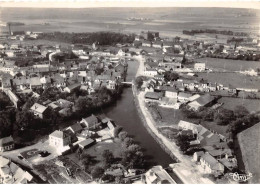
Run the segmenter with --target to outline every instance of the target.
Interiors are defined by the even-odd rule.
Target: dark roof
[[[84,118],[85,122],[86,120],[88,124],[92,124],[98,120],[96,116],[92,114],[92,115],[86,118]]]
[[[7,136],[9,137],[5,137],[1,139],[0,140],[0,147],[2,147],[6,145],[8,145],[14,142],[13,138],[11,137],[13,136]]]
[[[216,98],[208,94],[205,95],[200,97],[196,100],[194,101],[197,101],[201,106],[205,106],[207,104],[211,102]]]
[[[153,99],[157,99],[157,100],[163,97],[163,93],[152,92],[148,92],[145,94],[145,98]]]
[[[80,146],[85,147],[93,143],[95,141],[93,139],[89,138],[80,142],[79,143]]]
[[[78,132],[82,130],[84,128],[78,123],[75,124],[69,127],[75,132]]]

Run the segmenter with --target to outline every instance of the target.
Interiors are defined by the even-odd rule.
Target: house
[[[205,71],[206,69],[205,63],[195,63],[194,66],[194,70],[197,71]]]
[[[143,179],[144,177],[144,182],[147,184],[176,184],[176,183],[172,178],[166,171],[162,166],[153,166],[152,168],[145,173]]]
[[[205,155],[204,154],[204,152],[202,151],[197,151],[199,152],[195,152],[193,155],[193,161],[198,162],[200,161],[201,156]]]
[[[165,97],[172,98],[173,98],[177,99],[178,91],[173,87],[166,87],[165,93]]]
[[[155,41],[154,43],[153,41],[152,47],[157,48],[162,48],[163,46],[163,42],[161,41]]]
[[[64,89],[65,92],[70,93],[80,87],[81,84],[80,83],[76,83],[71,85],[70,85],[65,88]]]
[[[137,55],[141,55],[144,51],[143,49],[131,48],[129,48],[129,53],[133,54],[132,53]],[[133,56],[134,55],[132,55],[132,56]]]
[[[19,166],[12,162],[8,159],[1,156],[0,157],[0,184],[26,184],[29,182],[33,179],[33,176],[19,167]]]
[[[192,130],[195,135],[197,132],[197,128],[198,124],[197,126],[196,124],[181,120],[180,120],[178,124],[178,128],[182,130]]]
[[[0,141],[0,152],[9,151],[14,149],[14,141],[12,137],[13,136],[9,136],[7,137],[1,138]]]
[[[120,63],[118,64],[117,64],[114,68],[116,72],[120,72],[122,75],[126,70],[128,68],[121,63]]]
[[[92,115],[86,118],[84,118],[79,122],[82,124],[87,128],[90,129],[97,129],[101,124],[96,116],[92,114]]]
[[[88,148],[94,144],[95,142],[93,139],[89,138],[87,139],[82,141],[78,143],[78,144],[81,149]]]
[[[105,174],[107,175],[111,175],[115,177],[120,177],[124,176],[124,172],[123,171],[121,168],[116,168],[118,169],[111,169],[106,171]]]
[[[77,124],[72,125],[67,128],[66,129],[66,130],[70,130],[72,133],[77,134],[75,133],[80,133],[83,129],[83,128],[79,123],[75,123]]]
[[[198,94],[196,94],[194,95],[190,97],[189,98],[190,103],[191,102],[199,98],[201,96]]]
[[[159,92],[147,92],[145,95],[145,102],[149,102],[150,101],[155,102],[153,101],[157,102],[155,101],[160,101],[162,99],[163,95],[163,93]]]
[[[142,46],[149,47],[153,46],[152,45],[152,42],[150,41],[146,41],[146,40],[142,42]]]
[[[200,160],[201,168],[202,168],[204,173],[209,174],[220,175],[224,173],[224,166],[220,163],[213,157],[207,152],[205,154],[201,156]]]
[[[44,118],[47,112],[47,107],[44,106],[40,104],[36,103],[30,108],[31,113],[32,111],[34,115],[42,119]]]
[[[151,69],[145,68],[144,73],[144,75],[150,76],[154,76],[159,74],[158,73],[156,69]]]
[[[10,90],[8,90],[5,92],[14,105],[16,109],[17,107],[18,109],[20,102],[20,101],[18,97],[17,98],[16,94],[15,94]]]
[[[163,48],[169,48],[174,46],[174,43],[169,41],[164,41],[163,44]]]
[[[56,147],[59,151],[63,151],[62,150],[64,147],[69,145],[70,143],[71,145],[71,136],[64,132],[59,130],[55,130],[54,132],[49,135],[49,145],[52,146]]]
[[[179,92],[178,97],[178,101],[184,103],[189,101],[189,99],[192,95],[193,94],[183,92]]]
[[[213,105],[217,98],[214,98],[216,97],[209,95],[211,94],[206,94],[202,96],[192,102],[188,104],[189,107],[194,110],[198,110],[201,107],[208,107],[212,105]]]

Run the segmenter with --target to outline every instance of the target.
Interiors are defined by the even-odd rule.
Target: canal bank
[[[160,133],[156,127],[156,123],[153,119],[150,113],[146,107],[144,100],[144,97],[145,93],[143,92],[137,93],[137,92],[134,87],[133,90],[133,94],[135,98],[137,106],[139,110],[139,114],[143,118],[144,122],[143,124],[147,129],[160,144],[163,148],[166,151],[177,161],[178,159],[178,163],[175,162],[175,164],[171,164],[171,167],[176,175],[176,178],[180,178],[185,184],[215,184],[209,178],[205,177],[199,166],[194,162],[193,162],[191,157],[183,154],[179,149],[179,148],[175,143],[171,141]],[[136,76],[138,76],[142,75],[142,70],[144,67],[144,62],[143,60],[139,60],[140,65],[138,70]]]
[[[134,100],[135,99],[131,87],[126,87],[128,88],[124,88],[123,92],[120,98],[114,103],[111,106],[104,108],[102,112],[115,121],[118,125],[122,126],[125,131],[134,138],[134,139],[143,149],[144,154],[148,162],[150,167],[156,165],[161,165],[164,167],[168,167],[172,163],[176,163],[161,147],[149,133],[144,125],[139,113],[140,111],[137,110]],[[127,74],[126,81],[130,82],[134,79],[139,66],[139,63],[135,61],[130,61],[128,64],[128,69]]]

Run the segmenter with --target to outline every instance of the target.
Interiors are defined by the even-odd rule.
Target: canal
[[[131,87],[125,88],[120,99],[113,105],[107,108],[103,111],[106,115],[112,119],[119,125],[123,127],[125,131],[127,131],[129,135],[133,137],[135,141],[139,143],[142,148],[144,149],[144,153],[150,165],[150,166],[155,165],[161,165],[164,167],[168,167],[170,163],[174,163],[174,161],[160,146],[153,138],[148,132],[142,123],[142,121],[139,116],[134,102],[134,98]],[[128,66],[128,70],[127,77],[126,81],[130,81],[134,79],[136,73],[139,65],[137,61],[130,61]]]

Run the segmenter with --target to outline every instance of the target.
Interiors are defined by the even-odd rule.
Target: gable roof
[[[44,106],[37,103],[35,103],[30,109],[34,111],[40,113],[42,113],[48,108]]]
[[[0,140],[0,147],[2,147],[13,143],[14,141],[12,137],[13,136],[7,136],[9,137],[5,137],[1,139]]]
[[[59,130],[55,130],[54,132],[49,135],[50,136],[51,136],[62,139],[68,137],[69,135],[64,132]]]
[[[201,105],[201,106],[205,106],[207,104],[211,102],[215,99],[215,97],[210,95],[211,94],[207,94],[203,96],[202,96],[195,100],[195,101]]]
[[[75,124],[68,127],[69,129],[70,127],[73,132],[78,132],[82,130],[84,128],[78,123]]]
[[[79,143],[80,146],[85,147],[93,143],[95,141],[93,139],[89,138],[80,142]]]
[[[82,118],[89,124],[92,124],[96,122],[97,120],[98,122],[98,118],[94,115],[92,113],[92,115],[86,118]]]

